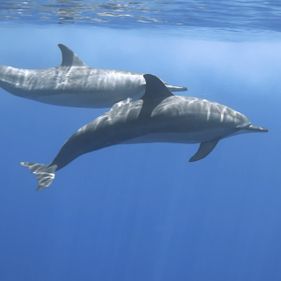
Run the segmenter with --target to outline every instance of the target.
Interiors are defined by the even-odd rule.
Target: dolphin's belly
[[[31,99],[37,100],[37,101],[45,103],[65,106],[80,107],[90,107],[88,108],[95,107],[97,108],[102,107],[109,107],[113,104],[122,100],[130,96],[134,96],[136,99],[144,94],[144,89],[141,87],[131,91],[122,91],[118,90],[114,91],[102,92],[97,90],[89,91],[83,91],[74,93],[71,91],[57,91],[56,94],[48,95],[49,94],[33,96]]]
[[[226,131],[225,129],[217,128],[216,129],[202,130],[188,132],[176,133],[152,133],[128,140],[127,140],[122,143],[126,144],[147,143],[199,143],[216,139],[232,134],[232,130]]]

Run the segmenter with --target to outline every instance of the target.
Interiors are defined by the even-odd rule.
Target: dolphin
[[[147,143],[158,142],[193,143],[200,143],[199,149],[190,159],[191,162],[199,160],[207,156],[215,147],[221,139],[227,137],[241,133],[260,132],[267,132],[267,129],[253,125],[246,116],[224,105],[199,98],[173,95],[167,87],[155,76],[148,74],[143,76],[146,82],[146,90],[144,95],[141,99],[134,101],[127,99],[115,104],[109,111],[77,130],[66,142],[62,147],[52,162],[48,165],[26,162],[21,162],[21,165],[29,168],[32,172],[37,177],[39,189],[47,187],[51,184],[55,177],[55,172],[61,169],[78,157],[83,154],[117,144]]]
[[[13,94],[22,97],[45,103],[65,106],[82,107],[92,107],[96,108],[103,107],[109,107],[117,102],[127,98],[140,99],[145,92],[145,80],[142,74],[122,71],[92,68],[88,66],[71,50],[66,46],[62,44],[58,44],[62,55],[62,61],[60,66],[46,69],[21,69],[8,66],[0,66],[0,87]],[[166,85],[171,91],[184,91],[188,88],[178,86]]]

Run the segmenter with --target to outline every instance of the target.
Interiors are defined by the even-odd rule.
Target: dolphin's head
[[[235,120],[237,132],[236,130],[235,134],[239,134],[257,132],[268,132],[268,129],[258,126],[252,124],[248,118],[243,114],[239,112],[236,112],[235,115]]]
[[[237,126],[237,132],[236,132],[237,134],[250,133],[254,133],[259,132],[257,133],[262,132],[260,133],[268,132],[268,129],[263,127],[254,125],[250,122],[246,123],[245,123]]]

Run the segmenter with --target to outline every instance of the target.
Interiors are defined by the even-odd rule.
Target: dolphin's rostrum
[[[51,164],[45,165],[36,163],[22,162],[21,165],[28,167],[36,176],[38,180],[38,189],[50,186],[55,176],[55,172],[61,169],[76,158],[83,154],[116,144],[142,143],[161,142],[190,143],[200,143],[198,151],[191,157],[190,161],[197,161],[207,156],[214,148],[220,139],[236,134],[246,132],[266,132],[266,129],[252,125],[246,116],[226,106],[205,100],[192,97],[175,96],[169,90],[158,78],[147,73],[144,77],[146,81],[146,92],[142,99],[135,101],[128,99],[120,102],[116,104],[107,112],[81,128],[67,140]]]
[[[71,50],[63,44],[58,44],[62,54],[62,61],[60,66],[46,69],[21,69],[8,66],[0,66],[0,87],[15,95],[45,103],[67,106],[80,107],[108,107],[119,101],[128,98],[138,99],[143,96],[145,89],[145,80],[142,74],[122,71],[103,69],[96,69],[88,66]],[[187,88],[178,86],[166,85],[172,91],[183,91]]]

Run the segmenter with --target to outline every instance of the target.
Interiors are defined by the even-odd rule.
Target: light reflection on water
[[[227,30],[264,30],[281,31],[281,25],[279,24],[281,13],[281,2],[275,1],[266,1],[252,0],[244,1],[240,0],[234,1],[211,1],[205,0],[173,1],[156,0],[156,1],[89,1],[67,0],[37,1],[28,0],[22,1],[14,1],[2,0],[0,3],[0,22],[27,23],[46,24],[50,23],[69,24],[87,24],[92,25],[125,28],[135,28],[149,25],[150,27],[173,26],[196,27],[213,28]]]

